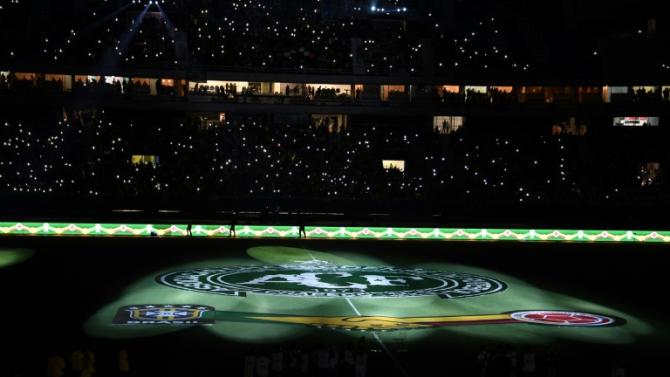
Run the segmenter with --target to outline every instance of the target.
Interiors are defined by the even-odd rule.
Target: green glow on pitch
[[[376,333],[386,342],[448,342],[490,341],[525,344],[539,344],[567,340],[611,344],[633,343],[652,332],[652,328],[640,319],[620,310],[577,298],[537,288],[517,278],[477,267],[439,263],[427,263],[410,266],[395,266],[476,274],[504,281],[508,287],[505,291],[484,296],[450,299],[442,299],[436,296],[375,298],[369,297],[346,298],[340,297],[292,297],[249,294],[245,297],[225,296],[201,292],[181,290],[158,284],[155,279],[159,274],[177,270],[212,267],[308,263],[316,262],[334,265],[363,266],[384,266],[389,264],[361,254],[318,251],[285,247],[261,246],[247,250],[247,254],[254,259],[238,259],[230,258],[212,259],[179,265],[162,271],[154,271],[122,292],[117,299],[96,312],[84,326],[90,335],[107,338],[134,338],[187,330],[189,326],[113,325],[111,320],[119,307],[138,304],[194,304],[211,306],[222,312],[272,314],[303,316],[383,316],[396,317],[478,315],[488,313],[500,313],[523,310],[565,310],[590,312],[617,317],[627,321],[624,325],[612,327],[580,328],[518,324],[462,326],[381,332]],[[268,323],[238,322],[219,320],[212,326],[198,326],[198,331],[204,331],[228,340],[250,343],[284,342],[308,336],[370,336],[356,331],[323,330],[299,325]]]
[[[640,337],[652,334],[652,328],[641,319],[617,309],[574,297],[535,287],[520,279],[497,272],[476,267],[442,263],[423,263],[411,267],[474,273],[505,281],[509,285],[506,290],[498,294],[454,300],[434,300],[429,310],[433,313],[462,313],[471,314],[490,311],[494,307],[496,312],[507,312],[521,310],[569,310],[596,313],[617,317],[627,321],[621,326],[594,328],[583,328],[552,326],[531,326],[520,324],[506,326],[490,325],[454,327],[435,329],[435,333],[446,332],[456,335],[514,343],[525,343],[536,344],[549,343],[559,340],[569,340],[593,343],[618,344],[633,343]]]
[[[342,252],[325,252],[307,249],[281,246],[259,246],[247,249],[247,254],[254,259],[265,264],[279,265],[308,263],[312,262],[321,263],[328,263],[334,265],[373,266],[390,266],[389,264],[377,258],[362,254]]]
[[[20,263],[32,257],[34,253],[32,250],[26,249],[0,249],[0,268],[6,267]]]
[[[313,239],[347,239],[406,240],[477,241],[540,241],[563,242],[607,242],[630,243],[670,243],[670,231],[636,230],[592,230],[546,229],[453,228],[343,227],[313,226],[306,228],[307,237]],[[149,237],[153,235],[165,237],[187,237],[186,224],[116,224],[70,223],[0,222],[0,235],[39,235],[102,236]],[[298,238],[298,226],[279,226],[245,225],[238,226],[237,237],[242,238]],[[210,225],[202,224],[193,226],[192,232],[194,237],[229,237],[229,227],[224,225]]]

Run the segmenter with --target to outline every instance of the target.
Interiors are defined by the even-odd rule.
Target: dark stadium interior
[[[478,242],[219,239],[112,237],[33,237],[3,224],[46,223],[185,224],[259,226],[520,229],[660,231],[651,238],[670,242],[670,165],[670,7],[661,1],[493,0],[0,0],[0,280],[7,289],[2,331],[12,346],[0,364],[1,376],[199,376],[359,376],[457,375],[468,376],[645,375],[663,363],[670,334],[661,310],[667,245]],[[503,337],[532,333],[516,323],[518,334],[487,324],[491,337],[466,331],[408,330],[395,337],[372,331],[364,342],[340,330],[299,330],[300,336],[281,338],[292,326],[271,325],[277,332],[248,340],[266,325],[212,326],[121,340],[85,327],[95,318],[112,318],[101,308],[118,304],[208,304],[221,316],[253,313],[327,316],[367,305],[369,316],[424,317],[435,314],[426,307],[413,314],[388,309],[422,301],[411,298],[353,299],[345,295],[330,299],[322,311],[306,304],[303,312],[282,311],[292,294],[247,300],[246,312],[228,307],[235,299],[175,291],[151,303],[151,293],[166,288],[139,284],[158,271],[220,258],[277,266],[291,263],[294,252],[347,274],[345,260],[358,267],[383,262],[404,268],[433,262],[438,269],[460,264],[519,278],[509,293],[487,303],[480,298],[462,298],[464,315],[498,313],[511,302],[555,303],[561,307],[520,307],[513,310],[566,310],[616,317],[620,329],[603,329],[601,338],[567,337],[578,329],[536,330],[543,342],[505,342]],[[79,346],[97,350],[98,368],[72,368],[71,353]],[[298,351],[311,353],[312,368],[288,364]],[[539,368],[526,368],[528,347],[535,347]],[[116,360],[121,348],[127,347],[131,362]],[[268,256],[258,257],[248,251],[268,246]],[[389,277],[369,282],[393,286]]]

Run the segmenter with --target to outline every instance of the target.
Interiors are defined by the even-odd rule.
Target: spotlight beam
[[[160,13],[167,26],[167,28],[169,35],[173,40],[175,36],[175,29],[174,25],[168,16],[164,11],[158,2],[155,3],[155,4],[159,10]]]
[[[165,13],[158,1],[156,1],[155,4],[157,7],[164,22],[165,22],[169,38],[173,43],[172,42],[176,54],[176,35],[175,31],[176,29],[173,22],[171,21],[166,12]]]
[[[107,15],[80,29],[75,33],[75,36],[82,36],[84,37],[100,28],[104,25],[110,20],[123,12],[129,8],[133,4],[129,3],[115,10]],[[63,40],[61,44],[63,51],[66,48],[68,43],[66,43]],[[68,38],[73,38],[72,34],[70,34],[69,37],[66,37],[66,40],[70,40]]]
[[[127,52],[130,45],[133,39],[137,34],[146,14],[148,11],[151,4],[147,3],[141,13],[134,19],[131,28],[122,35],[120,41],[113,49],[107,50],[101,62],[101,66],[113,69],[118,66],[122,58]]]
[[[120,14],[131,6],[132,4],[129,3],[116,10],[100,19],[87,26],[79,31],[79,33],[84,34],[89,33],[99,28],[106,23],[106,22]]]

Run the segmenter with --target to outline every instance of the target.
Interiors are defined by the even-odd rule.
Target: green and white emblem
[[[198,292],[235,296],[245,296],[250,293],[266,295],[300,297],[368,297],[372,298],[393,297],[412,297],[436,295],[443,298],[456,298],[477,296],[500,292],[506,289],[505,283],[496,279],[465,273],[389,267],[339,266],[327,264],[308,263],[300,265],[286,265],[236,266],[194,269],[170,272],[159,276],[155,279],[160,284],[175,288]]]

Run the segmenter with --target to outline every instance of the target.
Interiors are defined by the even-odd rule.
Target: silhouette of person
[[[235,237],[237,236],[236,231],[236,225],[237,221],[235,216],[234,216],[231,221],[231,223],[229,229],[229,238],[231,237]]]
[[[298,215],[298,219],[299,227],[298,225],[299,231],[299,238],[307,238],[306,233],[303,215],[301,214]]]
[[[187,235],[190,237],[194,236],[192,234],[192,224],[190,223],[188,223],[186,230]]]
[[[129,361],[128,354],[127,350],[124,348],[119,351],[118,366],[119,374],[122,376],[129,376],[130,374],[130,366]]]

